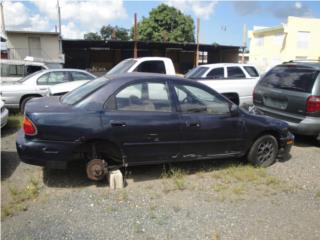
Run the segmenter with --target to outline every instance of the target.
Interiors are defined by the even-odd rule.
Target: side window
[[[1,64],[1,76],[4,77],[23,77],[24,75],[24,65],[5,64],[4,64]]]
[[[238,79],[245,78],[245,75],[241,69],[242,68],[236,67],[227,67],[228,77],[230,79]]]
[[[61,71],[57,71],[55,72],[51,72],[48,79],[48,85],[52,85],[62,83],[69,81],[69,74],[70,73]]]
[[[115,102],[115,110],[122,111],[133,111],[156,112],[171,112],[171,105],[167,87],[164,83],[138,83],[140,84],[135,84],[128,86],[122,90],[111,100]],[[107,103],[110,107],[112,104]]]
[[[40,66],[36,66],[28,65],[26,67],[26,75],[28,75],[41,70],[44,69]]]
[[[81,72],[71,72],[72,78],[74,81],[79,80],[90,80],[94,79],[94,77],[85,73]]]
[[[252,77],[259,77],[259,74],[255,68],[251,66],[244,66],[244,68],[248,74]]]
[[[179,104],[182,112],[185,113],[196,113],[215,114],[217,115],[229,113],[229,103],[219,96],[197,87],[186,85],[175,85],[175,90],[178,97]]]
[[[218,79],[223,79],[224,77],[224,68],[214,68],[216,69],[212,69],[207,75],[207,78]]]
[[[47,74],[44,74],[40,77],[39,77],[37,81],[37,85],[47,85],[48,83],[48,81],[49,73],[45,73]]]
[[[140,72],[159,73],[166,74],[165,66],[163,61],[146,61],[141,63],[140,63],[135,70],[135,71]]]

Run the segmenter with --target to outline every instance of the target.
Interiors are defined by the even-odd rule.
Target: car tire
[[[20,113],[23,114],[24,114],[25,106],[27,102],[33,98],[32,96],[28,97],[27,97],[22,100],[20,106]]]
[[[256,140],[251,147],[249,152],[247,156],[248,161],[254,165],[254,166],[261,167],[267,167],[273,164],[276,160],[276,159],[278,152],[278,143],[275,137],[271,135],[263,135]]]

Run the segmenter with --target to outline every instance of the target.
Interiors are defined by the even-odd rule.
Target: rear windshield
[[[185,76],[187,78],[192,79],[201,78],[204,73],[210,68],[207,67],[197,67],[193,69],[188,72]]]
[[[115,74],[127,73],[128,71],[137,61],[133,59],[130,59],[122,61],[112,68],[112,69],[107,72],[108,75]]]
[[[310,93],[312,90],[315,81],[320,71],[309,68],[293,66],[277,66],[269,71],[261,80],[261,85],[268,87],[297,91],[302,92],[306,92]]]
[[[244,66],[244,68],[248,74],[252,77],[258,77],[259,75],[259,74],[256,69],[252,66]]]
[[[104,77],[100,77],[85,84],[68,93],[62,97],[61,98],[62,103],[69,104],[71,105],[76,103],[82,100],[97,90],[104,85],[110,80]]]

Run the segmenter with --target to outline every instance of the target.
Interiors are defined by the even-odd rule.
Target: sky
[[[82,39],[84,33],[91,32],[99,32],[101,26],[110,24],[122,27],[129,28],[133,25],[133,19],[134,13],[138,13],[138,21],[147,16],[151,9],[157,7],[159,4],[164,3],[175,7],[193,18],[195,22],[198,16],[201,22],[200,33],[200,42],[209,44],[216,43],[223,45],[233,45],[238,46],[242,45],[243,27],[245,23],[249,31],[255,26],[276,26],[286,22],[288,16],[294,16],[320,18],[320,0],[316,1],[221,1],[212,0],[210,1],[184,0],[139,1],[111,0],[59,0],[61,9],[62,27],[62,34],[64,39]],[[55,26],[58,26],[57,0],[31,0],[27,1],[7,0],[2,0],[3,4],[5,21],[7,30],[50,31],[55,31]]]

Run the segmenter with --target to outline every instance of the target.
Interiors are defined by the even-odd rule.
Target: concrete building
[[[249,31],[250,49],[249,59],[250,63],[255,64],[259,70],[263,72],[275,65],[285,61],[296,60],[320,60],[320,46],[319,42],[320,36],[320,19],[312,18],[291,17],[290,15],[287,22],[278,26],[272,27],[256,27],[251,31]]]
[[[23,60],[28,56],[38,60],[39,61],[55,63],[64,63],[64,55],[60,53],[59,33],[55,32],[43,32],[21,31],[6,31],[6,35],[8,54],[9,59],[19,60]]]

